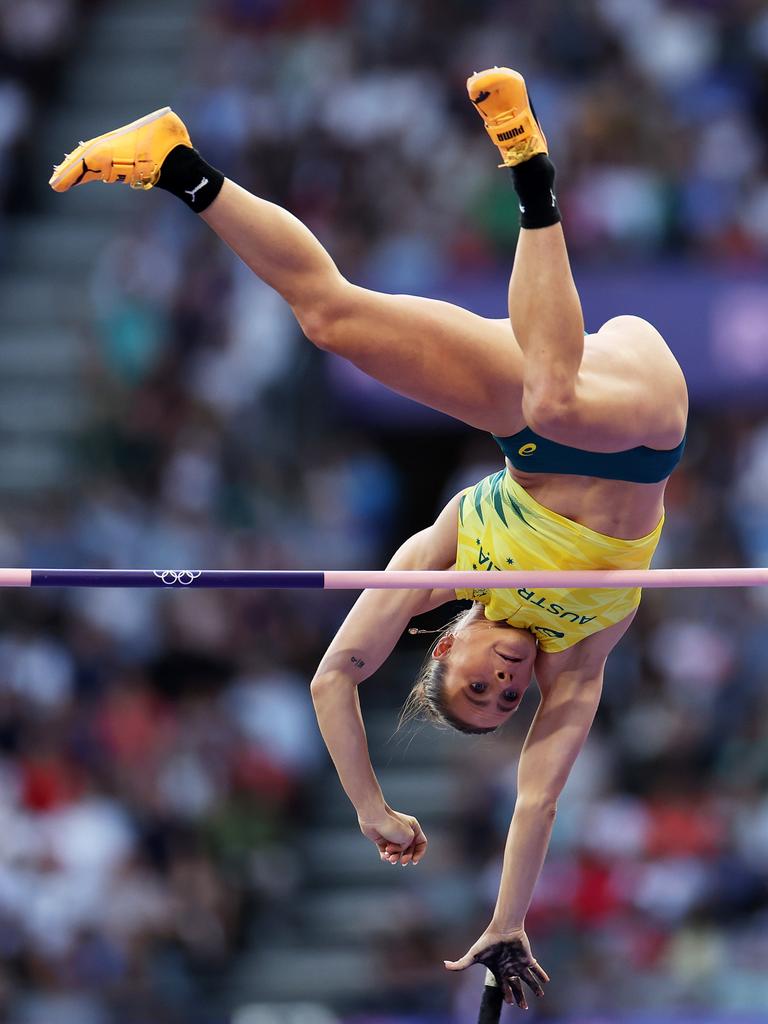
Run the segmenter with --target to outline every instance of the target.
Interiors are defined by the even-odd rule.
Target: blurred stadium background
[[[171,101],[208,159],[250,189],[290,207],[327,243],[346,275],[385,290],[441,295],[500,317],[517,229],[516,202],[463,89],[467,73],[495,62],[526,72],[557,161],[565,226],[590,326],[619,311],[644,314],[663,329],[690,377],[693,403],[688,453],[669,490],[668,522],[656,565],[768,565],[768,11],[763,0],[421,0],[0,0],[0,564],[53,566],[382,567],[394,544],[426,523],[450,493],[500,465],[493,441],[376,388],[303,341],[286,306],[256,281],[192,215],[167,195],[93,186],[59,198],[46,189],[51,163],[75,143]],[[410,638],[362,694],[375,765],[392,806],[422,817],[432,849],[417,873],[383,868],[358,830],[315,728],[307,681],[350,598],[339,594],[93,592],[2,596],[0,639],[0,1019],[16,1024],[464,1024],[474,1021],[482,972],[446,976],[440,961],[461,955],[487,923],[514,796],[515,760],[531,705],[502,737],[490,741],[423,731],[390,738],[423,645]],[[529,918],[529,936],[554,982],[530,1016],[555,1024],[755,1023],[768,1017],[768,596],[762,591],[649,592],[636,625],[610,661],[603,710],[561,803],[554,840]]]

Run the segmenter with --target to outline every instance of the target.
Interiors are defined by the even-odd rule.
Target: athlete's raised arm
[[[532,954],[525,930],[525,918],[549,845],[559,797],[587,737],[600,701],[606,657],[628,629],[635,613],[563,652],[538,654],[535,671],[542,697],[524,744],[519,761],[517,798],[505,848],[501,881],[492,920],[485,932],[459,961],[445,963],[452,970],[460,970],[474,963],[484,963],[499,977],[505,1000],[526,1008],[527,1002],[521,979],[538,995],[543,994],[543,986],[549,979]]]
[[[344,789],[356,810],[361,829],[378,847],[383,859],[418,862],[427,843],[415,818],[395,812],[386,804],[371,764],[357,690],[357,686],[383,665],[411,618],[453,599],[453,591],[369,590],[363,592],[347,616],[319,665],[311,684],[311,693],[320,729]],[[386,567],[392,569],[447,569],[453,565],[456,550],[458,499],[457,495],[445,507],[433,525],[409,538],[397,551]]]

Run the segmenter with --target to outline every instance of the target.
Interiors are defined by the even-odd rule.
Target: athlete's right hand
[[[374,818],[365,818],[358,816],[361,832],[377,846],[382,860],[395,864],[419,863],[427,849],[427,839],[419,823],[415,817],[400,813],[385,805],[383,812]]]

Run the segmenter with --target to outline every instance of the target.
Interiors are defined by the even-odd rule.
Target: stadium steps
[[[398,810],[402,809],[420,819],[424,815],[434,822],[450,820],[454,817],[455,781],[440,768],[431,769],[421,765],[417,769],[398,769],[377,767],[376,772],[389,804]],[[339,784],[333,782],[323,797],[325,818],[328,822],[339,825],[349,821],[350,814],[354,815],[354,811]]]
[[[92,216],[87,220],[79,217],[76,223],[69,217],[60,218],[49,215],[17,218],[8,233],[8,247],[13,252],[15,268],[23,267],[27,279],[38,281],[53,278],[66,285],[70,295],[78,295],[78,283],[88,281],[95,261],[113,233],[112,225]],[[78,312],[82,316],[83,306],[79,305]]]
[[[337,945],[329,941],[320,946],[309,946],[300,941],[295,944],[266,945],[253,957],[247,956],[240,961],[239,972],[248,978],[238,988],[244,997],[235,999],[234,1006],[257,1001],[293,1002],[308,999],[333,1002],[343,993],[344,998],[367,997],[381,989],[382,981],[377,975],[376,963],[367,948],[359,945]]]
[[[4,256],[0,277],[0,487],[8,495],[61,488],[71,489],[78,473],[76,435],[87,423],[93,409],[87,374],[86,343],[93,337],[91,279],[98,257],[128,215],[135,198],[128,189],[95,186],[55,196],[46,185],[52,164],[79,141],[172,101],[186,54],[189,34],[202,0],[118,0],[100,7],[82,27],[76,53],[54,107],[37,127],[31,166],[40,170],[32,187],[36,211],[4,223]]]
[[[452,845],[458,811],[456,798],[466,738],[428,728],[394,748],[389,741],[396,719],[392,712],[373,712],[364,714],[372,759],[388,803],[420,818],[430,841],[429,855],[418,867],[383,865],[371,844],[359,833],[354,812],[331,768],[318,779],[308,804],[315,810],[299,842],[305,874],[304,886],[291,913],[295,937],[274,938],[267,945],[259,928],[254,929],[252,949],[236,965],[228,981],[229,997],[242,1004],[257,999],[285,1003],[298,999],[327,999],[335,1009],[361,1008],[386,995],[389,983],[377,964],[382,942],[390,940],[413,919],[414,910],[424,901],[439,905],[446,888],[455,887]],[[296,969],[292,959],[299,944],[307,975]]]

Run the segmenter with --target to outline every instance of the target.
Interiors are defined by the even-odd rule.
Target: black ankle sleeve
[[[521,214],[521,227],[527,229],[543,228],[561,221],[561,216],[554,191],[555,167],[546,154],[539,154],[511,168],[514,186],[518,196]]]
[[[225,177],[222,173],[204,161],[196,149],[183,145],[177,145],[168,155],[162,165],[160,175],[155,187],[167,190],[185,202],[187,206],[195,212],[200,213],[207,209],[219,194]]]

